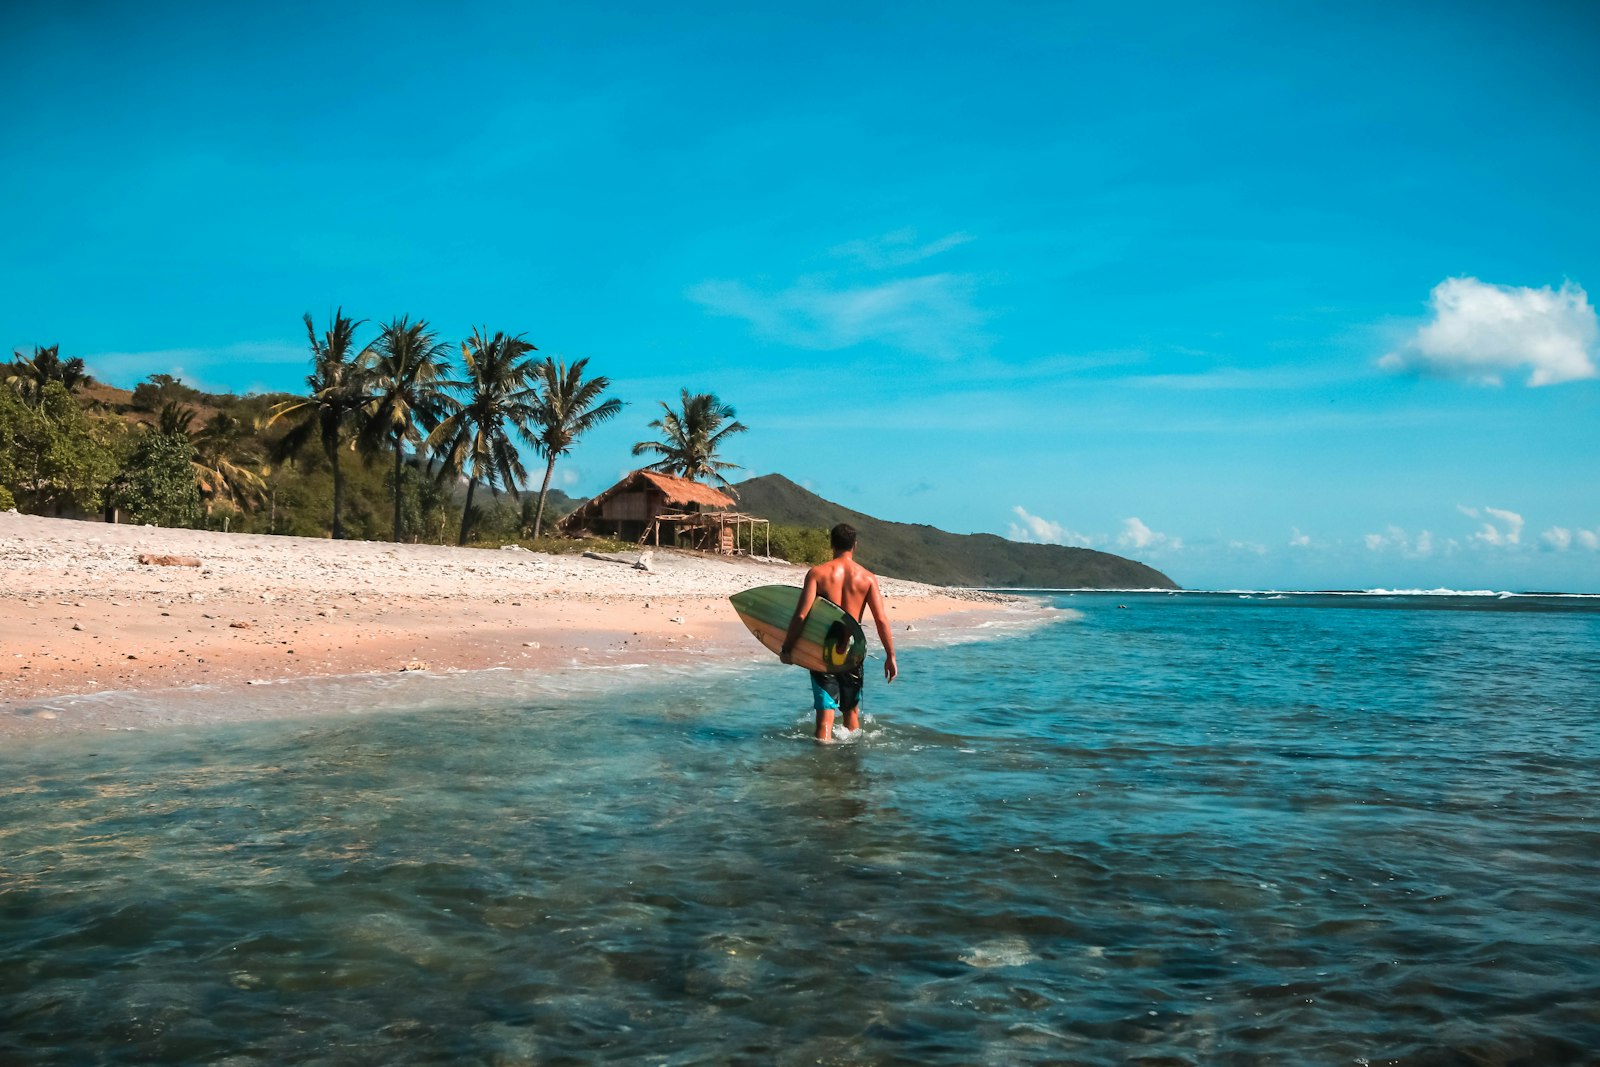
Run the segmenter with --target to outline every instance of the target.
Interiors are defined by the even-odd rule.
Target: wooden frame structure
[[[754,554],[754,544],[757,527],[761,528],[766,537],[763,555],[770,555],[770,520],[739,512],[662,512],[657,515],[640,539],[641,545],[648,541],[659,547],[662,524],[668,524],[672,529],[671,536],[676,547],[686,547],[723,555]],[[740,549],[741,531],[747,531],[749,550]],[[687,546],[682,543],[686,533],[690,542]]]

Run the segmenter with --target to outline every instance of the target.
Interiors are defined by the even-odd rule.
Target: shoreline
[[[545,673],[595,666],[669,666],[704,661],[761,663],[766,657],[725,602],[729,594],[757,584],[799,584],[805,568],[790,564],[658,549],[649,555],[649,571],[633,567],[634,554],[606,559],[505,550],[268,536],[120,525],[0,513],[0,715],[0,737],[127,727],[127,723],[79,723],[62,705],[103,705],[113,695],[132,707],[141,697],[201,690],[216,697],[210,720],[230,721],[228,693],[288,680],[379,678],[404,672],[441,675],[500,668]],[[913,648],[951,630],[960,631],[1018,603],[1003,595],[946,589],[885,578],[883,588],[898,647]],[[141,562],[140,557],[179,557],[179,563]]]

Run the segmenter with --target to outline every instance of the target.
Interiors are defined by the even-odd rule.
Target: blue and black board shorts
[[[814,671],[810,672],[814,707],[815,711],[840,710],[847,711],[858,708],[864,683],[862,667],[858,666],[854,671],[838,674],[826,674]]]

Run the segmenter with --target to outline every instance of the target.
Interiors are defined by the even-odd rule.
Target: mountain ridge
[[[941,585],[986,588],[1062,588],[1179,589],[1172,579],[1148,565],[1094,549],[1015,542],[989,533],[955,534],[927,525],[883,520],[822,498],[780,474],[769,474],[735,484],[739,509],[779,524],[827,529],[842,521],[855,526],[862,539],[856,556],[864,565],[887,576]]]

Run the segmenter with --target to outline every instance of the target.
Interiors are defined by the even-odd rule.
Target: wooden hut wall
[[[660,507],[654,498],[660,498],[660,493],[632,492],[623,492],[603,501],[601,505],[601,518],[610,521],[631,521],[644,522],[649,520]]]

